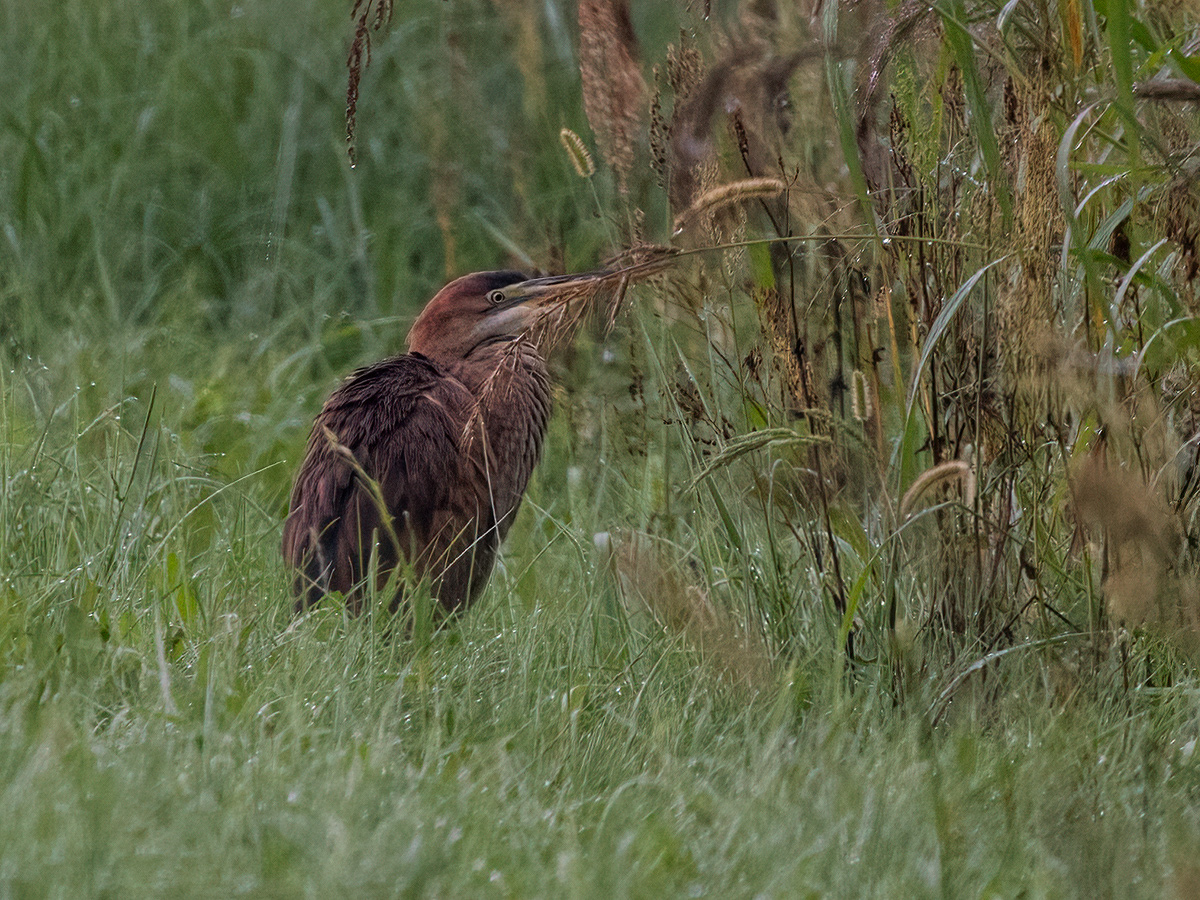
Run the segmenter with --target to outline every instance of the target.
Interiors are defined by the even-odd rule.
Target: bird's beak
[[[675,250],[668,248],[643,249],[640,260],[635,253],[624,264],[577,274],[533,278],[511,284],[488,295],[493,309],[478,330],[481,339],[520,334],[557,315],[559,319],[578,315],[584,304],[600,289],[612,292],[616,298],[610,315],[614,314],[629,284],[663,271],[674,264]],[[583,304],[572,304],[577,300],[582,300]],[[574,305],[574,313],[566,311]]]
[[[476,339],[481,340],[518,335],[529,331],[537,325],[547,307],[558,301],[566,301],[584,294],[595,284],[612,273],[600,270],[579,274],[534,278],[508,285],[494,292],[497,296],[489,296],[494,308],[476,328]]]
[[[567,275],[532,278],[506,286],[499,291],[504,297],[497,305],[498,310],[519,306],[537,307],[546,303],[587,288],[612,275],[611,270],[598,270],[590,272]]]

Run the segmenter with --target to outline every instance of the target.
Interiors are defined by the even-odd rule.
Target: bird
[[[302,462],[295,477],[282,539],[282,556],[295,573],[293,587],[299,613],[332,592],[340,593],[352,612],[361,612],[371,576],[382,591],[396,567],[405,567],[413,581],[426,581],[443,614],[458,614],[476,601],[487,582],[502,542],[511,527],[541,453],[551,411],[551,383],[545,359],[548,320],[561,322],[567,300],[586,294],[611,276],[609,271],[531,278],[515,270],[468,274],[451,281],[432,298],[414,321],[407,339],[408,352],[356,370],[327,398],[313,425]],[[394,612],[402,597],[391,600]]]

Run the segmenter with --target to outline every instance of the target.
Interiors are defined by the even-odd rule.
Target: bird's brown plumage
[[[358,370],[332,394],[317,417],[295,482],[283,537],[283,556],[296,571],[297,606],[304,607],[329,591],[340,591],[355,609],[374,553],[380,587],[402,558],[411,564],[416,577],[430,579],[432,591],[446,611],[459,611],[474,601],[488,578],[500,544],[511,525],[540,454],[550,409],[550,387],[544,362],[530,330],[546,280],[527,280],[516,271],[468,275],[449,284],[426,306],[409,335],[410,352]],[[375,481],[392,522],[389,528],[364,475]]]

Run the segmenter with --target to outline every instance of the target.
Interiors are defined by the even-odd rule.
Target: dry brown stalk
[[[627,0],[580,0],[578,8],[580,35],[580,66],[585,112],[603,157],[614,172],[622,195],[628,192],[628,178],[633,166],[636,143],[640,132],[645,84],[640,67],[638,43],[632,27]]]
[[[1072,61],[1076,72],[1081,68],[1083,60],[1083,31],[1082,12],[1080,8],[1081,0],[1066,0],[1063,10],[1068,40],[1072,55]]]
[[[1053,295],[1056,266],[1053,248],[1061,241],[1064,227],[1055,169],[1058,139],[1051,116],[1047,113],[1048,91],[1036,84],[1026,87],[1009,82],[1006,101],[1011,135],[1009,164],[1013,168],[1016,204],[1016,234],[1021,265],[1019,281],[1000,294],[998,309],[999,336],[1009,377],[1023,393],[1031,387],[1030,378],[1040,383],[1056,352],[1056,333],[1047,327],[1055,322]]]

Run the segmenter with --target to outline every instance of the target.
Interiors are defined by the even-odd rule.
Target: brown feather
[[[437,351],[441,334],[456,352],[426,354],[414,351],[355,371],[329,398],[316,418],[293,489],[283,533],[283,557],[296,571],[297,609],[303,609],[331,591],[340,592],[356,612],[374,554],[379,588],[402,560],[409,562],[417,579],[428,578],[433,594],[447,613],[467,608],[478,596],[490,575],[499,546],[511,526],[531,474],[538,461],[550,411],[550,388],[545,365],[534,343],[520,335],[464,346],[461,333],[488,310],[472,308],[468,301],[487,292],[490,281],[471,282],[483,276],[469,276],[452,284],[434,299],[414,328],[415,342],[428,351]],[[439,322],[435,305],[442,297],[455,315]],[[488,273],[505,284],[517,281],[518,273]]]
[[[638,248],[622,266],[577,275],[527,279],[519,272],[483,272],[461,277],[440,290],[415,321],[408,338],[411,352],[356,371],[331,395],[316,418],[292,492],[282,545],[284,559],[294,568],[298,610],[338,591],[355,612],[361,607],[364,584],[375,560],[376,588],[382,588],[403,561],[417,579],[426,579],[445,612],[461,611],[477,599],[493,567],[498,549],[512,524],[533,471],[539,460],[550,413],[551,390],[541,349],[568,335],[596,293],[616,286],[621,294],[631,279],[650,277],[671,264],[675,251],[665,248]]]

